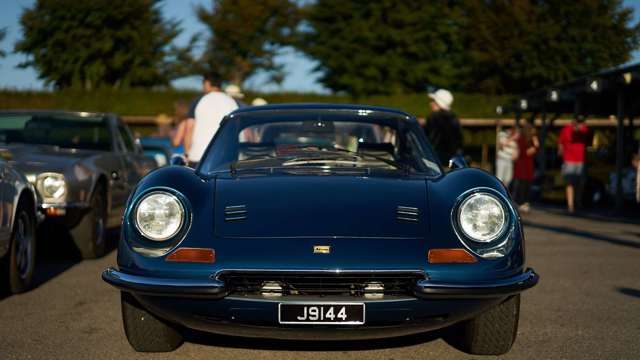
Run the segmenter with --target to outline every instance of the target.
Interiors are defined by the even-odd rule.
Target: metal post
[[[545,146],[547,134],[547,115],[545,107],[543,107],[541,115],[541,122],[540,143],[540,147],[538,155],[540,173],[544,176],[546,169],[546,151]]]
[[[615,206],[617,211],[622,211],[623,205],[622,180],[624,163],[624,92],[624,88],[619,88],[617,96],[617,120],[616,143],[616,187]]]

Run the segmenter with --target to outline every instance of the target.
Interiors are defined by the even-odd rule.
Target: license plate
[[[364,324],[365,320],[365,307],[363,303],[280,303],[278,308],[280,324],[337,324],[360,325]]]

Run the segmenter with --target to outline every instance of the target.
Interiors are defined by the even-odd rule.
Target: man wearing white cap
[[[462,132],[460,123],[457,117],[451,110],[451,106],[453,102],[453,95],[448,90],[440,89],[435,92],[427,94],[431,99],[431,113],[427,119],[425,127],[425,132],[438,156],[442,164],[446,166],[453,156],[462,154]]]

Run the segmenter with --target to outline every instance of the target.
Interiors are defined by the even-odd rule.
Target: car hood
[[[410,179],[406,177],[298,176],[284,176],[220,178],[216,181],[214,218],[215,246],[221,266],[239,268],[342,268],[421,268],[425,262],[429,223],[427,200],[427,185],[424,179]],[[416,221],[399,219],[398,206],[417,208]],[[315,250],[316,246],[330,247],[330,254],[323,254]]]
[[[215,200],[216,232],[223,237],[355,237],[382,238],[423,237],[428,226],[426,213],[426,185],[424,179],[410,179],[401,177],[311,176],[256,176],[221,179],[217,179]],[[398,212],[399,207],[417,208],[416,221],[406,220]],[[235,215],[242,215],[243,206],[246,211],[246,219],[234,219]]]
[[[26,174],[36,174],[44,171],[59,172],[63,172],[66,168],[87,157],[100,153],[96,151],[61,148],[55,146],[23,144],[2,144],[0,148],[10,152],[11,156],[10,163],[21,171]]]

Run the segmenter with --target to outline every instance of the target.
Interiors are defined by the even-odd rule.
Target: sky
[[[0,46],[7,54],[6,58],[0,59],[0,88],[23,89],[42,89],[45,85],[37,78],[37,74],[32,68],[22,69],[15,68],[19,63],[25,60],[25,55],[13,53],[12,49],[15,42],[21,38],[21,30],[19,24],[19,18],[24,8],[32,7],[35,0],[0,0],[0,28],[7,28],[7,35]],[[284,65],[286,76],[282,85],[269,84],[265,73],[258,73],[246,81],[243,87],[265,92],[276,91],[316,92],[324,93],[329,91],[318,82],[319,74],[312,72],[317,63],[298,51],[289,48],[284,50],[282,54],[276,58],[276,61]],[[210,6],[211,0],[165,0],[161,8],[165,17],[180,20],[183,30],[182,34],[175,40],[178,45],[184,45],[193,34],[200,32],[206,33],[206,28],[196,20],[194,9],[197,5]],[[200,77],[189,77],[176,80],[171,84],[177,88],[183,88],[200,89]],[[640,0],[624,0],[625,5],[635,9],[635,21],[640,20]],[[640,51],[635,51],[633,62],[640,62]]]

